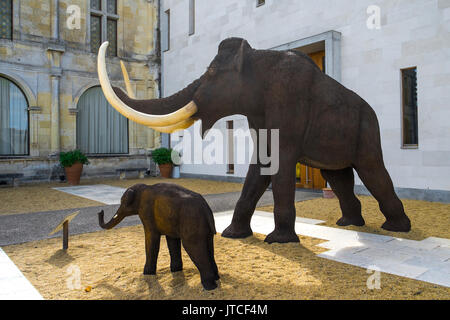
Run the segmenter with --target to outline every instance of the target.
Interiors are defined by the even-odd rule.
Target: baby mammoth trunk
[[[124,216],[116,213],[112,219],[107,223],[105,225],[104,218],[104,212],[102,209],[102,211],[98,213],[99,223],[100,227],[104,229],[112,229],[124,219]]]

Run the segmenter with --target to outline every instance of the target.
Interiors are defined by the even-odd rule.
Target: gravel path
[[[69,230],[70,234],[77,234],[93,232],[101,230],[98,224],[97,212],[104,210],[106,220],[113,216],[119,205],[105,205],[89,207],[30,213],[0,216],[0,247],[3,246],[50,238],[61,237],[61,231],[51,236],[47,236],[59,223],[64,217],[76,211],[81,211],[69,225]],[[236,203],[239,198],[240,192],[229,192],[231,193],[213,194],[204,196],[214,213],[233,209]],[[321,197],[321,193],[305,191],[296,191],[296,201],[302,201]],[[269,190],[264,193],[257,206],[267,206],[273,204],[273,199],[272,192]],[[123,220],[118,227],[133,226],[141,223],[138,216],[131,216]]]

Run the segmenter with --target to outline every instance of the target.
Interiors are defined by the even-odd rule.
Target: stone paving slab
[[[31,284],[15,265],[12,261],[0,247],[0,300],[44,300],[40,294]]]
[[[64,192],[81,197],[82,197],[102,203],[110,205],[120,204],[120,200],[122,196],[126,189],[125,188],[115,187],[114,186],[98,184],[99,185],[89,185],[66,187],[56,187],[52,189]]]
[[[321,226],[316,223],[306,223],[297,217],[295,228],[297,234],[329,241],[317,245],[330,250],[319,254],[317,256],[339,262],[354,265],[360,267],[436,284],[443,286],[450,287],[450,247],[448,247],[448,239],[431,237],[421,241],[410,240],[343,229]],[[256,211],[251,222],[251,228],[255,232],[267,235],[274,230],[274,220],[264,212]],[[219,233],[231,223],[232,215],[231,211],[215,214],[216,228]]]

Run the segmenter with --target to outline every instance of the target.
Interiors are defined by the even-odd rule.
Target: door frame
[[[325,73],[337,81],[341,82],[341,33],[333,30],[332,30],[312,36],[296,40],[271,48],[271,50],[276,50],[280,51],[298,49],[307,54],[319,51],[325,51]],[[310,167],[306,167],[307,172]]]
[[[271,48],[271,50],[278,50],[280,51],[301,48],[306,53],[323,50],[325,51],[325,73],[340,83],[341,79],[341,33],[333,30],[319,34],[296,40]]]

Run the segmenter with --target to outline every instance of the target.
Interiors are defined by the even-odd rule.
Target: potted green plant
[[[83,165],[88,165],[89,161],[87,157],[79,150],[74,150],[66,152],[61,152],[59,157],[60,163],[64,168],[66,175],[67,180],[69,184],[74,185],[78,185],[80,181],[81,174],[83,169]]]
[[[170,178],[172,173],[173,166],[172,155],[172,149],[170,149],[162,147],[163,148],[159,148],[152,151],[152,157],[155,163],[158,164],[161,176],[165,178]]]

